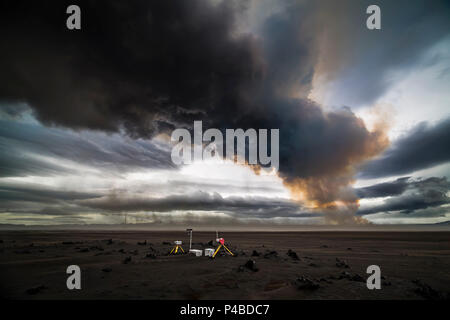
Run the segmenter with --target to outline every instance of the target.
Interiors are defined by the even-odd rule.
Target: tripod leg
[[[175,248],[173,248],[170,252],[169,254],[173,254],[171,253],[173,252]]]
[[[176,246],[175,253],[176,254],[178,250],[178,246]]]
[[[182,247],[180,247],[180,250],[184,253],[185,253]]]
[[[213,258],[214,258],[219,250],[222,246],[223,245],[219,245],[215,252],[214,253],[212,257]]]
[[[233,257],[234,255],[224,244],[223,246]]]

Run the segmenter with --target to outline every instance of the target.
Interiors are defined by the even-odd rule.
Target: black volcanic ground
[[[102,231],[0,231],[0,293],[3,298],[12,299],[440,299],[447,298],[450,290],[450,232],[249,232],[230,232],[221,234],[237,257],[219,256],[215,260],[189,255],[167,256],[172,244],[164,244],[176,240],[184,240],[183,248],[188,249],[186,232]],[[66,287],[66,267],[73,264],[79,265],[82,271],[82,290],[69,291]],[[366,267],[373,264],[380,265],[383,277],[381,290],[368,290],[366,286]],[[194,248],[212,247],[206,243],[214,238],[214,232],[194,232]]]

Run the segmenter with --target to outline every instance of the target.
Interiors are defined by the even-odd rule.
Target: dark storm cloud
[[[423,209],[417,209],[413,211],[399,211],[391,213],[388,213],[390,219],[391,218],[402,218],[406,219],[417,218],[445,218],[449,212],[450,211],[448,207],[442,206],[439,206],[435,207],[430,207]]]
[[[384,72],[416,55],[404,55],[406,51],[420,52],[419,48],[427,46],[440,37],[443,16],[442,4],[436,2],[423,14],[424,22],[417,27],[415,17],[420,10],[408,8],[400,10],[390,7],[384,26],[389,27],[394,20],[389,17],[395,10],[401,18],[394,31],[408,19],[413,45],[401,45],[384,31],[370,34],[365,31],[365,9],[357,12],[349,5],[328,1],[321,3],[290,2],[286,8],[269,17],[260,27],[257,36],[240,32],[235,27],[236,13],[243,11],[246,2],[224,1],[219,4],[209,1],[78,1],[82,11],[82,31],[68,31],[65,26],[67,1],[16,1],[1,2],[0,35],[8,47],[0,52],[0,99],[9,102],[26,102],[32,107],[37,118],[45,124],[81,129],[94,129],[112,132],[126,131],[132,138],[147,137],[182,126],[189,128],[194,120],[204,120],[204,127],[229,128],[280,128],[280,175],[293,190],[302,189],[311,200],[329,204],[336,200],[354,202],[356,197],[340,192],[352,181],[353,166],[382,151],[389,144],[383,131],[368,132],[363,122],[348,109],[328,113],[306,98],[311,85],[320,48],[324,48],[337,57],[343,58],[354,43],[337,47],[334,42],[321,46],[322,31],[330,35],[324,38],[359,40],[358,48],[366,47],[368,39],[372,51],[353,51],[353,58],[372,53],[365,61],[371,62],[367,67],[361,62],[358,67],[373,83],[365,89],[356,86],[351,89],[368,99],[368,87],[378,94],[383,90]],[[374,42],[381,43],[390,49],[382,52],[375,50]],[[73,157],[82,161],[93,155],[79,156],[74,152]],[[436,13],[435,24],[430,24],[429,13]],[[347,25],[348,21],[358,21],[358,28]],[[134,150],[124,150],[123,154],[133,154]],[[334,67],[343,64],[330,60]],[[329,16],[321,17],[324,8]],[[333,34],[333,29],[342,34]]]
[[[152,212],[187,211],[214,211],[230,213],[236,216],[251,217],[262,217],[266,218],[279,217],[294,217],[317,216],[313,214],[303,213],[300,210],[298,204],[285,200],[279,200],[270,198],[252,197],[238,197],[234,196],[225,198],[217,193],[208,193],[199,191],[192,194],[186,195],[173,195],[162,198],[122,198],[115,196],[103,197],[105,198],[80,201],[76,202],[83,206],[94,209],[101,210],[108,212],[130,212],[143,211]]]
[[[304,34],[308,29],[300,26],[313,6],[302,4],[273,16],[262,25],[260,37],[238,32],[235,27],[236,12],[242,12],[244,3],[225,0],[219,4],[207,1],[188,1],[129,1],[82,1],[78,3],[82,9],[82,31],[70,31],[65,28],[65,10],[67,2],[37,2],[5,1],[1,11],[0,35],[8,45],[8,49],[0,51],[0,65],[3,77],[0,87],[0,96],[3,100],[26,102],[32,107],[38,119],[47,124],[112,131],[124,130],[133,137],[150,137],[159,132],[166,132],[178,126],[191,127],[193,120],[204,120],[204,127],[227,128],[280,128],[280,174],[290,186],[302,178],[302,188],[312,189],[305,194],[318,201],[333,201],[342,193],[338,189],[346,186],[351,179],[350,174],[353,165],[380,152],[388,142],[382,132],[368,132],[363,123],[348,109],[327,114],[316,104],[304,98],[311,84],[315,53],[312,44],[314,34],[308,39]]]
[[[69,216],[76,217],[83,213],[90,212],[87,208],[82,207],[76,204],[76,201],[88,200],[102,197],[103,194],[96,192],[85,192],[56,189],[37,184],[10,184],[8,185],[0,185],[0,213],[6,214],[23,215],[61,216]]]
[[[241,96],[245,94],[253,78],[260,76],[261,68],[254,54],[254,41],[251,36],[233,36],[234,10],[240,3],[229,1],[216,5],[209,1],[127,1],[81,1],[77,3],[82,9],[82,31],[70,31],[65,28],[66,10],[71,1],[41,1],[37,2],[19,1],[4,1],[1,10],[0,34],[9,47],[0,54],[2,74],[0,97],[6,100],[25,101],[35,108],[38,119],[46,123],[78,128],[88,128],[115,131],[123,125],[132,136],[149,136],[177,125],[179,119],[183,124],[188,120],[197,118],[212,107],[224,111],[225,107],[235,109]]]
[[[312,30],[308,28],[309,15],[313,14],[314,4],[305,2],[297,2],[287,1],[279,4],[282,8],[287,2],[288,4],[285,9],[268,17],[256,32],[263,39],[262,43],[264,60],[266,64],[265,77],[269,79],[270,87],[264,88],[279,96],[285,96],[306,97],[311,87],[312,77],[314,73],[314,66],[316,61],[316,57],[314,53],[314,42]]]
[[[0,119],[9,119],[14,120],[21,117],[24,113],[30,110],[28,106],[26,104],[22,104],[18,103],[10,104],[1,103],[0,106]]]
[[[242,185],[236,184],[232,179],[224,181],[217,181],[209,183],[207,182],[185,181],[183,180],[170,180],[165,183],[165,186],[175,193],[186,191],[197,190],[212,190],[232,192],[241,192],[256,191],[268,193],[284,191],[280,186],[266,185],[252,185],[251,187],[247,185]],[[164,188],[164,186],[158,186],[158,188]]]
[[[432,126],[424,122],[418,125],[407,134],[395,141],[394,143],[381,157],[371,161],[364,165],[359,173],[359,177],[364,178],[374,178],[407,174],[419,170],[424,169],[450,161],[450,118]]]
[[[85,220],[89,220],[89,217],[73,216],[67,217],[61,216],[57,216],[59,217],[53,217],[52,219],[52,223],[57,224],[72,224],[76,223],[78,224],[82,224],[86,223]],[[46,217],[9,217],[5,219],[6,222],[23,223],[27,223],[32,222],[37,223],[41,222],[42,223],[48,222],[48,218]]]
[[[0,159],[0,177],[16,177],[32,175],[33,176],[43,176],[54,175],[62,173],[75,173],[75,171],[57,164],[51,163],[38,159],[25,156],[22,150],[14,150],[0,141],[0,151],[2,155]]]
[[[46,189],[41,186],[35,186],[34,188],[29,186],[10,186],[0,185],[0,200],[5,201],[28,201],[46,203],[60,201],[60,200],[65,201],[79,200],[97,198],[102,196],[102,194],[91,192],[92,193],[87,192],[65,191],[50,189]]]
[[[195,220],[201,219],[202,223],[213,222],[208,215],[195,218],[191,211],[211,212],[220,213],[215,220],[246,219],[298,218],[319,218],[324,215],[317,213],[311,213],[301,209],[298,205],[287,200],[256,197],[232,197],[224,198],[216,193],[209,193],[198,191],[192,194],[167,196],[162,198],[138,198],[127,196],[122,197],[112,196],[104,196],[93,193],[61,192],[49,190],[42,192],[34,189],[22,199],[16,197],[11,193],[0,193],[2,200],[0,207],[0,214],[23,216],[19,220],[27,221],[27,217],[31,215],[42,216],[43,222],[45,217],[71,217],[78,219],[85,216],[89,216],[92,212],[116,221],[121,222],[123,214],[143,221],[154,220],[174,221],[187,218]],[[180,210],[181,214],[179,218],[175,218],[169,213]],[[10,188],[19,192],[26,191],[22,188]],[[6,217],[5,220],[11,220],[11,217]],[[52,198],[53,193],[56,198]]]
[[[446,195],[450,190],[450,184],[445,176],[441,178],[435,177],[426,179],[412,180],[407,182],[404,180],[398,180],[390,185],[392,187],[394,184],[397,188],[400,184],[404,191],[397,197],[398,190],[391,190],[393,196],[385,200],[383,204],[373,207],[359,210],[357,214],[362,215],[372,214],[382,212],[395,212],[399,211],[403,214],[409,214],[419,210],[423,210],[429,208],[439,207],[450,203],[450,198]],[[387,183],[363,189],[363,193],[369,191],[369,195],[373,195],[374,190],[380,194],[380,190],[386,191],[386,187],[390,184]],[[441,208],[440,212],[448,212],[449,208]],[[387,192],[381,192],[386,195],[387,195]]]
[[[379,98],[400,78],[394,75],[396,71],[403,71],[402,75],[412,70],[417,64],[421,63],[427,50],[450,34],[450,2],[446,0],[400,0],[396,1],[386,0],[373,1],[369,0],[345,0],[341,1],[325,0],[314,2],[316,8],[312,11],[309,24],[316,31],[314,45],[317,49],[319,62],[317,70],[331,86],[325,88],[337,101],[329,101],[330,105],[343,104],[355,107],[372,104]],[[381,8],[381,30],[370,30],[366,28],[366,8],[374,3]]]
[[[0,160],[0,176],[4,177],[33,175],[42,176],[60,174],[73,174],[78,171],[67,166],[62,166],[56,161],[48,162],[42,157],[50,157],[54,159],[64,159],[76,162],[96,168],[115,170],[122,172],[139,168],[174,168],[170,156],[170,149],[166,146],[153,141],[140,140],[134,140],[118,136],[114,136],[93,132],[76,133],[69,130],[51,129],[35,124],[0,120],[0,150],[3,156]]]
[[[408,181],[409,177],[403,177],[405,178],[400,178],[392,182],[388,182],[372,185],[367,187],[359,188],[355,190],[356,195],[360,198],[371,198],[392,196],[401,194],[405,191],[408,186]]]
[[[40,199],[33,199],[29,196],[25,201],[19,200],[16,201],[12,200],[3,201],[0,207],[0,214],[8,215],[12,214],[15,216],[41,216],[45,217],[64,216],[85,217],[93,213],[91,209],[81,206],[75,204],[71,201],[55,200],[48,201],[46,203]],[[102,212],[95,212],[100,214]]]

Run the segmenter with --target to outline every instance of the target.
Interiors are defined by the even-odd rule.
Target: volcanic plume
[[[61,21],[61,14],[70,3],[66,1],[24,2],[20,1],[4,1],[1,7],[0,35],[9,48],[0,52],[0,67],[3,75],[0,86],[0,96],[4,101],[25,102],[30,105],[38,119],[45,124],[80,129],[89,129],[123,133],[135,138],[151,138],[179,127],[191,128],[194,120],[203,120],[204,127],[225,128],[280,128],[280,176],[296,198],[313,208],[322,210],[332,222],[349,222],[358,205],[357,198],[350,190],[355,166],[381,152],[388,144],[384,128],[368,131],[363,121],[348,108],[326,112],[316,103],[306,97],[311,88],[317,49],[303,34],[307,28],[297,16],[272,16],[256,34],[237,28],[236,13],[242,11],[243,3],[231,1],[217,3],[202,0],[146,1],[78,1],[83,13],[82,32],[69,32]]]

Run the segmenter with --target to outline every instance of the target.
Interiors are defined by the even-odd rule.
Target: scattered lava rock
[[[328,284],[333,284],[333,282],[325,278],[321,278],[320,277],[319,282],[324,282]]]
[[[106,273],[108,273],[112,271],[112,268],[106,267],[108,268],[103,268],[102,271]]]
[[[125,253],[125,250],[122,248],[123,249],[119,249],[118,252],[121,253]]]
[[[340,274],[339,279],[347,279],[351,281],[361,282],[365,282],[365,279],[361,276],[358,274],[351,274],[348,272],[344,271]]]
[[[164,241],[166,242],[162,242],[163,245],[169,245],[172,243],[168,242]]]
[[[106,241],[107,245],[109,245],[113,244],[113,240],[111,239],[107,239]]]
[[[138,255],[139,251],[138,253],[138,250],[135,250],[128,252],[133,255]]]
[[[294,260],[300,260],[300,259],[295,251],[294,251],[290,249],[289,249],[287,253],[287,255],[293,259]]]
[[[143,246],[147,245],[147,241],[146,240],[142,242],[137,242],[138,245],[145,245]]]
[[[83,244],[83,242],[81,241],[64,241],[63,240],[62,245],[72,245],[79,244]]]
[[[240,266],[239,269],[239,271],[244,271],[246,269],[251,271],[256,272],[259,270],[256,266],[256,262],[253,260],[248,260],[245,264]]]
[[[147,258],[156,259],[156,255],[153,253],[149,253],[147,254],[146,254],[145,258]]]
[[[303,276],[301,276],[294,281],[294,285],[300,290],[307,290],[312,291],[316,290],[320,288],[320,285],[314,281],[310,279]]]
[[[309,266],[314,267],[318,267],[318,265],[314,263],[310,263]]]
[[[354,274],[350,279],[352,281],[361,282],[365,282],[365,280],[362,276],[358,274]]]
[[[347,248],[348,251],[352,251],[353,249],[349,247],[350,248]]]
[[[255,250],[254,249],[251,255],[252,256],[260,256],[260,253]]]
[[[277,258],[278,256],[278,255],[277,251],[270,251],[264,254],[264,256],[265,259],[270,259]]]
[[[127,264],[131,262],[132,260],[131,256],[129,256],[125,258],[122,262],[123,264]]]
[[[148,250],[151,254],[152,253],[156,255],[158,252],[158,251],[151,246],[149,246]]]
[[[209,246],[213,246],[213,241],[211,240],[207,243]]]
[[[43,285],[38,285],[40,286],[33,287],[26,290],[26,293],[30,295],[33,295],[38,293],[45,289],[47,289],[47,287]]]
[[[349,268],[349,265],[345,262],[347,261],[341,260],[338,258],[336,258],[336,267],[343,268]]]
[[[91,245],[90,250],[94,250],[103,251],[105,250],[101,247],[99,246],[92,246]]]
[[[326,245],[322,245],[321,248],[328,248],[328,246]]]
[[[83,248],[78,251],[79,252],[83,252],[83,253],[91,251],[88,249],[90,248]]]
[[[429,285],[418,279],[416,280],[411,281],[419,287],[413,291],[416,291],[414,292],[426,299],[431,300],[442,300],[446,299],[446,295],[443,293],[434,289]]]

